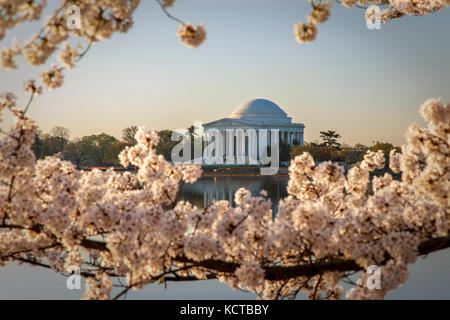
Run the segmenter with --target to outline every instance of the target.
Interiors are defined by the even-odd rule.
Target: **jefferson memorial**
[[[259,140],[259,129],[266,129],[268,140],[266,144],[270,146],[273,141],[270,136],[272,130],[279,130],[279,138],[277,139],[281,144],[294,145],[303,145],[304,128],[304,124],[300,123],[293,123],[292,118],[287,116],[287,113],[282,110],[278,105],[271,101],[264,99],[253,99],[241,105],[233,111],[229,117],[210,122],[203,125],[205,131],[213,129],[220,131],[224,138],[228,129],[233,130],[241,129],[245,130],[254,129]],[[227,150],[225,137],[223,141],[223,151],[228,155],[232,154],[236,155],[236,147],[231,147],[235,150]],[[245,152],[248,156],[247,146]]]

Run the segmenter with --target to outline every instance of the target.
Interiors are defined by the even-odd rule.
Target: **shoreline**
[[[202,173],[202,176],[200,177],[216,177],[220,176],[227,177],[225,176],[232,177],[265,177],[272,176],[283,177],[287,177],[289,176],[288,173],[279,173],[272,175],[262,175],[259,173],[221,173],[216,172],[212,173]]]

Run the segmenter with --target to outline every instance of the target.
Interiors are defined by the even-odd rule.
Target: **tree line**
[[[289,149],[289,158],[293,159],[304,152],[309,152],[317,162],[326,161],[345,162],[348,164],[354,164],[362,160],[363,160],[364,154],[368,151],[372,151],[376,152],[380,150],[384,153],[385,157],[388,159],[390,150],[394,149],[400,152],[400,147],[396,146],[389,142],[375,141],[369,146],[359,143],[352,146],[348,144],[339,142],[339,139],[343,137],[335,131],[329,130],[320,132],[320,142],[307,142],[302,146],[301,146],[294,142],[294,146]]]
[[[35,136],[35,141],[32,147],[37,159],[43,159],[48,156],[59,155],[62,159],[70,161],[79,168],[97,166],[106,167],[119,165],[118,155],[125,147],[135,145],[136,141],[134,137],[138,129],[138,126],[131,126],[122,130],[122,136],[120,140],[113,136],[105,133],[95,134],[81,137],[81,138],[70,139],[70,130],[62,126],[56,126],[47,133],[40,132]],[[163,130],[158,132],[160,138],[160,142],[157,148],[157,152],[163,155],[166,159],[170,160],[171,152],[172,148],[179,142],[171,140],[172,130]]]
[[[122,130],[122,136],[120,140],[113,136],[103,133],[85,136],[70,140],[70,129],[60,126],[55,127],[48,133],[38,132],[32,148],[37,158],[42,159],[48,156],[59,155],[65,160],[71,161],[77,168],[97,166],[106,167],[119,165],[118,155],[126,146],[132,146],[136,144],[135,135],[139,127],[133,125]],[[381,149],[387,158],[391,149],[395,149],[400,152],[400,148],[388,142],[375,141],[369,146],[359,143],[352,146],[338,141],[342,136],[335,131],[329,130],[320,132],[321,142],[306,142],[303,146],[299,146],[299,141],[295,140],[292,146],[281,143],[280,148],[280,161],[289,161],[304,152],[309,152],[317,162],[326,161],[345,162],[350,165],[362,160],[365,153],[370,150],[376,152]],[[161,140],[156,149],[159,154],[163,155],[166,160],[171,161],[171,151],[179,141],[171,141],[172,130],[162,130],[157,132]],[[193,137],[195,131],[191,126],[188,130]]]

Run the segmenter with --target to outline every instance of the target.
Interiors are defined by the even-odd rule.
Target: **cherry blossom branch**
[[[55,19],[61,11],[65,8],[67,4],[67,0],[63,0],[58,8],[54,10],[53,14],[43,25],[37,34],[32,37],[29,41],[19,48],[19,50],[22,50],[28,47],[34,42],[39,39],[40,39],[42,34],[45,30]]]
[[[23,115],[24,117],[27,112],[32,102],[35,95],[35,91],[32,91],[32,92],[29,99],[27,104],[24,110],[23,109],[23,113],[22,117]]]
[[[379,1],[372,1],[378,5],[388,5],[389,3],[389,1],[385,0],[381,0]],[[367,6],[365,6],[361,5],[357,3],[352,6],[361,9],[367,9]],[[342,2],[342,0],[335,0],[337,4],[343,5]]]
[[[166,281],[165,276],[171,274],[175,274],[176,276],[176,272],[186,270],[192,267],[193,266],[185,266],[175,270],[170,270],[162,273],[148,280],[142,281],[135,283],[129,285],[112,299],[113,300],[117,300],[124,295],[130,290],[135,287],[143,284],[144,283],[150,283],[161,280]],[[170,279],[174,279],[176,278],[172,278]]]
[[[169,13],[164,5],[161,1],[162,0],[156,0],[156,1],[160,6],[161,8],[168,18],[169,18],[184,25],[186,24],[186,23],[178,18],[175,17]]]
[[[264,267],[266,280],[276,281],[285,280],[301,276],[312,276],[332,271],[346,272],[349,271],[360,271],[364,269],[353,260],[334,260],[334,261],[304,264],[293,266],[270,266]],[[197,262],[182,256],[173,259],[174,261],[191,264],[185,268],[201,267],[221,273],[234,273],[241,264],[210,259]],[[418,255],[426,255],[436,251],[442,250],[450,247],[450,237],[442,237],[427,240],[422,242],[418,247]],[[104,242],[88,239],[83,239],[80,244],[84,249],[92,249],[102,251],[110,251]],[[37,232],[41,231],[42,227],[38,225],[26,228],[21,226],[13,225],[0,225],[0,228],[19,229],[25,229]],[[168,278],[168,281],[188,281],[195,280],[195,277],[185,277],[183,278],[178,277],[174,278]],[[175,272],[171,270],[154,278],[154,281],[166,275]],[[214,275],[209,275],[210,279],[216,278]],[[384,265],[385,261],[379,265]],[[54,243],[52,247],[57,246]]]
[[[334,261],[304,264],[293,266],[273,266],[263,267],[265,270],[265,279],[275,281],[284,280],[301,276],[312,276],[332,271],[346,272],[347,271],[360,271],[364,269],[353,260],[334,260]],[[236,263],[210,259],[197,262],[185,257],[180,256],[173,259],[175,262],[189,263],[196,267],[201,267],[218,272],[227,273],[234,273],[239,268],[240,264]],[[450,247],[450,237],[442,237],[423,241],[418,248],[418,255],[427,255],[433,252],[445,249]],[[94,249],[102,251],[109,251],[104,243],[93,240],[84,239],[80,245],[88,249]],[[388,261],[384,261],[381,265]]]
[[[47,269],[54,270],[50,265],[37,261],[21,257],[17,257],[16,260],[30,265],[35,266],[41,267]],[[86,278],[95,278],[96,275],[93,273],[88,272],[84,271],[80,271],[80,275]],[[61,273],[61,274],[66,276],[68,275],[64,272],[58,272]]]

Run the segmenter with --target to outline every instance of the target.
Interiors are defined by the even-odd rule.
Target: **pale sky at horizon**
[[[306,20],[309,9],[305,0],[228,0],[224,1],[198,0],[177,0],[170,10],[174,15],[195,24],[204,23],[208,33],[207,40],[198,49],[190,49],[183,46],[175,36],[177,24],[167,18],[155,1],[142,1],[135,15],[135,26],[127,33],[95,45],[74,70],[65,71],[65,86],[50,92],[46,92],[33,103],[30,113],[45,133],[57,125],[68,127],[72,133],[71,138],[104,132],[120,138],[122,129],[134,124],[158,130],[190,127],[196,119],[207,123],[228,116],[239,105],[253,98],[264,98],[274,101],[296,122],[305,123],[305,141],[317,140],[321,130],[335,130],[343,136],[342,141],[351,144],[360,143],[369,144],[374,140],[387,141],[401,145],[404,141],[403,134],[411,122],[420,122],[419,107],[429,97],[442,97],[442,101],[450,101],[450,9],[421,17],[407,17],[392,21],[382,26],[382,30],[368,30],[365,24],[363,9],[347,9],[333,3],[330,20],[318,28],[317,40],[300,46],[293,37],[293,23]],[[22,85],[24,80],[38,77],[39,73],[57,60],[53,55],[46,66],[35,68],[27,66],[19,59],[19,71],[0,70],[0,92],[13,91],[23,102]],[[10,45],[15,35],[22,40],[29,38],[36,29],[36,25],[29,24],[7,33],[0,46]],[[0,127],[8,125],[6,120]]]

